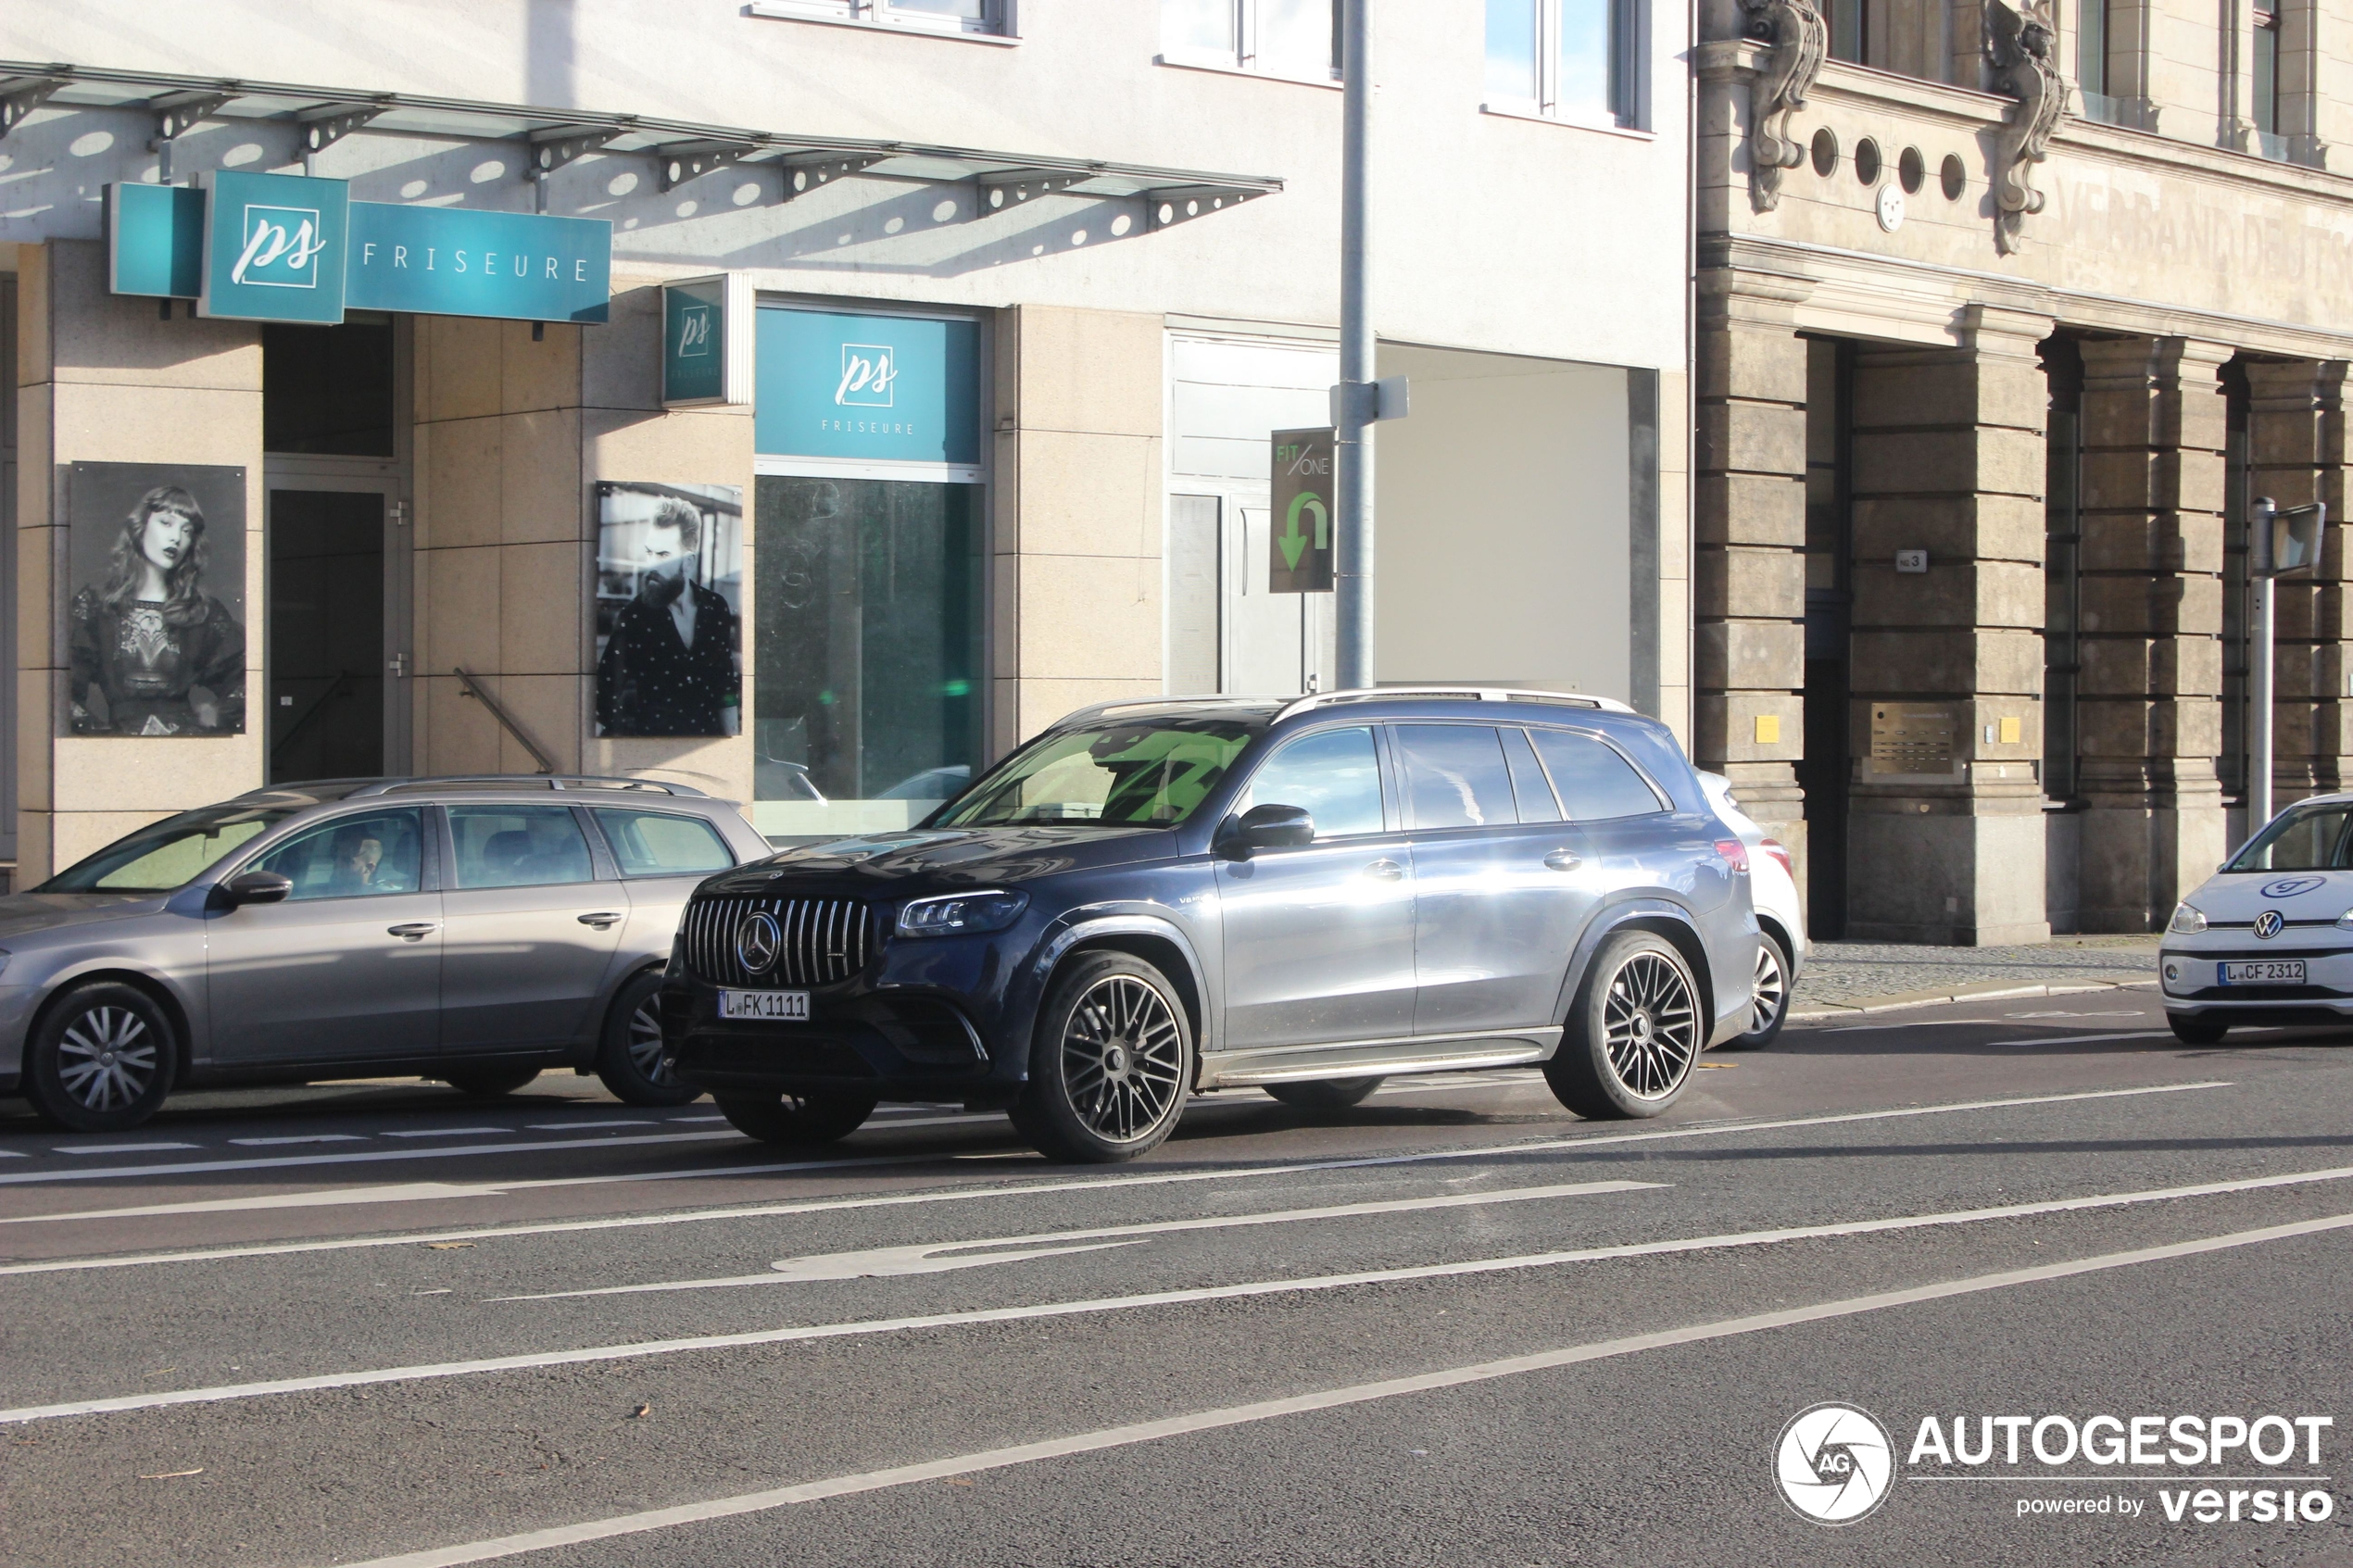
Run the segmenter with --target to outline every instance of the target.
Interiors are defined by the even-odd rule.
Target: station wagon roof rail
[[[1306,696],[1290,703],[1276,715],[1276,722],[1323,706],[1390,699],[1535,703],[1631,713],[1635,711],[1626,703],[1604,697],[1555,692],[1455,685],[1400,686],[1340,690]]]
[[[375,781],[352,791],[352,797],[446,789],[484,788],[627,791],[701,797],[705,792],[682,784],[613,776],[487,775],[457,775],[438,777]]]
[[[1256,705],[1275,706],[1286,701],[1284,697],[1276,696],[1219,695],[1123,699],[1091,705],[1073,711],[1055,722],[1054,728],[1066,728],[1126,710],[1163,710],[1182,708],[1228,709]]]

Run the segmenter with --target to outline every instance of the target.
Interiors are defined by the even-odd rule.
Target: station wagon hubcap
[[[1678,967],[1655,952],[1639,952],[1612,978],[1604,1007],[1605,1048],[1611,1071],[1629,1092],[1643,1099],[1660,1098],[1672,1092],[1685,1077],[1697,1053],[1696,1010],[1689,984]]]
[[[1174,1109],[1181,1089],[1182,1041],[1172,1009],[1159,991],[1134,976],[1113,974],[1088,989],[1073,1010],[1062,1047],[1063,1077],[1072,1110],[1089,1130],[1111,1141],[1128,1142],[1151,1133]]]
[[[665,1085],[673,1081],[662,1060],[662,1033],[657,1004],[649,1000],[632,1014],[629,1024],[628,1053],[633,1066],[649,1082]]]
[[[66,1028],[58,1045],[58,1075],[64,1090],[87,1110],[104,1111],[131,1104],[145,1093],[153,1080],[157,1065],[157,1043],[144,1021],[127,1009],[101,1007],[89,1010]]]
[[[1785,998],[1787,985],[1778,955],[1769,942],[1760,942],[1755,976],[1751,1033],[1769,1028],[1779,1016]]]

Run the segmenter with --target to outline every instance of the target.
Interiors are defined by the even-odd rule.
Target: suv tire
[[[714,1096],[716,1104],[728,1122],[746,1135],[766,1143],[789,1146],[811,1146],[835,1143],[862,1126],[879,1101],[869,1095],[824,1095],[808,1096],[752,1093]]]
[[[2169,1026],[2178,1041],[2189,1045],[2208,1046],[2220,1043],[2230,1026],[2226,1022],[2196,1014],[2168,1012]]]
[[[702,1089],[678,1082],[666,1063],[659,1001],[662,982],[661,971],[649,969],[631,978],[620,990],[609,1011],[593,1070],[609,1091],[626,1104],[644,1107],[678,1107],[700,1098]]]
[[[122,1131],[142,1124],[156,1113],[169,1094],[176,1073],[178,1045],[175,1030],[164,1010],[145,992],[126,984],[98,981],[65,991],[44,1012],[27,1042],[21,1089],[35,1112],[49,1124],[68,1131],[95,1133]]]
[[[1581,1117],[1597,1120],[1642,1119],[1666,1111],[1688,1085],[1705,1038],[1696,983],[1682,955],[1654,932],[1622,931],[1604,939],[1592,958],[1570,1010],[1560,1046],[1543,1072],[1559,1102]]]
[[[1107,1163],[1135,1159],[1164,1142],[1180,1117],[1193,1074],[1193,1044],[1188,1017],[1174,986],[1155,966],[1123,951],[1098,950],[1082,953],[1062,968],[1039,1014],[1025,1090],[1010,1113],[1017,1132],[1049,1158],[1071,1162]]]
[[[1365,1101],[1385,1080],[1384,1074],[1365,1077],[1288,1082],[1261,1085],[1276,1099],[1294,1109],[1325,1111],[1346,1109]]]

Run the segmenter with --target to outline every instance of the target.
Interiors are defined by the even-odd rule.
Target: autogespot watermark
[[[1900,1463],[1887,1427],[1858,1406],[1831,1402],[1807,1408],[1783,1426],[1773,1455],[1780,1495],[1794,1512],[1816,1524],[1843,1527],[1875,1513],[1901,1483],[1976,1483],[2004,1489],[2003,1507],[2015,1517],[2086,1516],[2186,1526],[2321,1524],[2333,1518],[2337,1507],[2322,1458],[2323,1434],[2334,1433],[2334,1417],[2304,1414],[2009,1415],[1922,1416]]]

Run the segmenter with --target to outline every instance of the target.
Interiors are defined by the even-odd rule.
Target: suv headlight
[[[900,907],[895,925],[895,935],[907,937],[983,934],[1001,930],[1014,922],[1027,904],[1027,894],[1016,891],[991,890],[920,898]]]
[[[2184,902],[2177,906],[2167,929],[2171,934],[2188,935],[2201,933],[2208,929],[2208,922],[2207,917],[2191,904]]]

